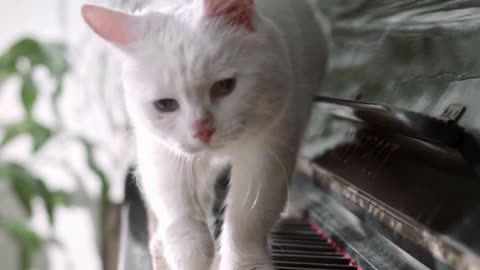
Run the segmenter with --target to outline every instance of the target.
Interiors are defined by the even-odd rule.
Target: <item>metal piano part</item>
[[[366,222],[357,216],[329,194],[321,189],[312,178],[310,173],[312,168],[307,161],[301,162],[299,171],[295,176],[295,183],[291,191],[294,203],[300,208],[304,210],[305,216],[309,223],[320,231],[322,235],[329,237],[336,246],[354,260],[359,269],[366,270],[375,270],[386,269],[393,270],[397,269],[408,270],[427,270],[428,268],[410,255],[401,249],[379,231],[372,227]]]
[[[463,132],[462,128],[454,124],[464,112],[465,108],[461,106],[452,106],[445,111],[444,117],[438,119],[403,109],[390,107],[383,105],[373,103],[347,100],[319,96],[314,99],[315,102],[326,103],[339,106],[350,109],[339,116],[346,117],[350,116],[353,119],[357,119],[364,122],[375,123],[375,125],[384,129],[391,129],[397,133],[416,138],[429,142],[450,146],[454,146],[458,144]]]
[[[480,195],[480,180],[478,168],[480,154],[479,147],[474,135],[454,122],[383,105],[330,98],[317,98],[321,106],[326,106],[333,117],[329,124],[343,126],[333,135],[338,138],[335,144],[328,147],[313,156],[305,169],[316,184],[316,193],[311,198],[322,197],[324,192],[329,194],[358,217],[360,221],[379,232],[393,244],[410,254],[431,269],[480,269]],[[307,207],[306,211],[319,214],[315,207]],[[383,269],[375,266],[370,269]],[[396,267],[387,269],[405,269]],[[305,189],[299,194],[305,194]]]

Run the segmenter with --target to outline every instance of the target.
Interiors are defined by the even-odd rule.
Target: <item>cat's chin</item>
[[[216,151],[222,148],[224,146],[222,145],[217,145],[213,144],[211,145],[203,144],[199,144],[197,145],[184,145],[177,147],[176,147],[175,151],[180,154],[188,156],[192,156],[211,153]]]

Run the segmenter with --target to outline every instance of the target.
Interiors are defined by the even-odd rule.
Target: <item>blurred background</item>
[[[116,59],[111,57],[105,44],[91,34],[81,19],[80,8],[85,1],[45,0],[1,0],[0,5],[0,254],[1,269],[8,270],[33,269],[102,269],[101,259],[106,251],[102,241],[103,231],[109,231],[109,212],[123,200],[123,190],[131,155],[128,142],[127,123],[124,111]],[[127,6],[121,1],[98,1],[97,3],[112,6]]]
[[[81,19],[80,8],[85,0],[1,0],[0,5],[0,259],[2,270],[50,269],[55,270],[70,269],[109,269],[115,262],[108,262],[109,245],[118,245],[114,236],[118,230],[118,206],[124,199],[125,180],[132,158],[132,150],[128,141],[128,125],[123,108],[122,91],[118,75],[118,61],[112,55],[105,44],[91,33]],[[444,1],[426,0],[378,1],[370,0],[312,0],[313,7],[323,22],[330,49],[329,69],[322,94],[340,98],[385,103],[429,115],[440,115],[449,104],[480,102],[480,65],[478,57],[480,16],[479,1],[455,0]],[[328,121],[329,116],[318,109],[315,113],[303,152],[307,156],[327,148],[339,139],[333,132],[342,128]],[[462,119],[476,135],[480,129],[479,106],[471,106]],[[139,0],[99,0],[87,2],[131,10],[141,5]]]

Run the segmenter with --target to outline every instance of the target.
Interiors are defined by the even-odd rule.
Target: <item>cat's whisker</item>
[[[196,210],[195,212],[197,213],[201,213],[203,212],[201,207],[198,202],[198,198],[196,198],[197,194],[196,189],[198,183],[195,182],[194,167],[196,165],[194,159],[196,158],[193,156],[188,156],[185,161],[185,165],[187,173],[186,182],[187,180],[188,186],[188,190],[190,193],[189,199]]]
[[[262,187],[264,180],[263,182],[260,178],[259,180],[260,185],[257,189],[257,193],[250,209],[251,213],[254,210],[257,204],[259,199],[260,193],[262,191]]]
[[[251,192],[252,181],[250,178],[248,181],[247,193],[242,203],[243,208],[247,203],[248,199],[249,200]]]
[[[270,136],[269,135],[268,140],[279,144],[276,146],[282,147],[286,150],[293,154],[296,154],[297,152],[297,150],[296,150],[285,141],[278,137]]]
[[[275,160],[281,168],[284,176],[285,187],[287,191],[287,195],[290,188],[290,182],[289,180],[290,178],[285,167],[285,166],[278,156],[273,152],[267,149],[267,153],[273,158],[275,159]]]

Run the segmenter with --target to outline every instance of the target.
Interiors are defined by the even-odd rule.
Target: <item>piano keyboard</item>
[[[272,255],[276,270],[361,270],[334,242],[323,234],[322,231],[306,221],[289,219],[281,221],[272,232],[271,239]]]

